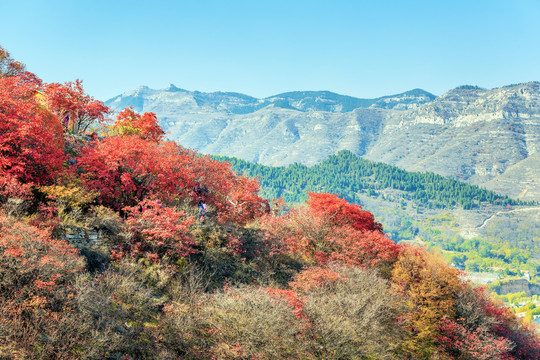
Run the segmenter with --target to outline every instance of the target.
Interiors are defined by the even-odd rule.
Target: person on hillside
[[[198,204],[198,211],[201,225],[203,225],[205,221],[205,216],[207,211],[207,207],[205,203],[201,200],[200,200]]]

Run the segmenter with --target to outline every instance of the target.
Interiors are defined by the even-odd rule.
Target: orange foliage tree
[[[115,123],[110,127],[111,131],[110,130],[111,135],[137,135],[144,139],[152,140],[156,142],[160,142],[165,134],[165,133],[159,125],[155,113],[147,112],[141,115],[133,111],[132,107],[125,109],[118,114]]]
[[[392,278],[398,290],[408,300],[408,310],[403,320],[410,330],[410,336],[404,342],[405,350],[422,358],[429,358],[436,349],[436,339],[440,334],[437,330],[442,317],[455,318],[456,294],[461,286],[457,270],[448,266],[443,259],[428,252],[421,248],[406,246],[402,251],[392,271]]]

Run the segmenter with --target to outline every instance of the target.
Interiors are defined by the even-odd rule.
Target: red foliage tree
[[[260,188],[258,180],[249,178],[231,173],[229,176],[229,181],[231,184],[230,189],[227,193],[223,194],[224,200],[217,203],[218,207],[221,210],[219,219],[223,222],[231,222],[242,225],[262,216],[268,210],[268,204],[267,200],[262,199],[258,194]]]
[[[81,79],[74,82],[66,82],[65,84],[53,83],[44,86],[45,103],[48,108],[59,117],[65,131],[71,133],[83,133],[93,122],[104,122],[106,116],[111,110],[100,101],[95,100],[84,92]]]
[[[260,197],[258,194],[260,187],[257,180],[238,175],[231,170],[231,164],[226,162],[223,163],[215,160],[208,156],[202,156],[192,152],[193,160],[190,165],[194,175],[193,180],[195,186],[205,188],[209,191],[200,195],[193,192],[192,197],[194,204],[199,200],[215,205],[219,211],[218,217],[221,222],[231,222],[242,225],[259,217],[269,210],[268,201]]]
[[[122,257],[125,253],[132,257],[145,257],[153,260],[158,261],[166,257],[173,260],[184,257],[196,251],[192,247],[194,243],[192,238],[189,234],[189,227],[194,221],[193,217],[187,217],[185,213],[173,209],[162,205],[158,200],[145,200],[134,207],[126,207],[127,218],[126,223],[132,235],[128,244],[122,249],[122,253],[115,251],[115,257]]]
[[[32,74],[28,72],[15,76],[0,78],[0,176],[2,180],[0,186],[4,188],[15,181],[24,184],[43,184],[50,183],[61,170],[64,159],[64,146],[61,127],[57,117],[41,107],[37,99],[38,91],[42,82]]]
[[[373,219],[373,215],[365,211],[359,211],[359,207],[329,194],[315,194],[311,193],[308,207],[297,209],[293,209],[281,216],[269,215],[263,218],[262,227],[266,232],[268,241],[274,252],[282,252],[299,255],[309,261],[323,264],[329,261],[338,261],[346,264],[362,266],[380,266],[386,268],[397,259],[400,247],[381,233],[380,227]]]
[[[155,196],[166,202],[170,201],[179,196],[184,196],[189,186],[192,182],[193,175],[189,165],[193,158],[185,155],[177,145],[170,142],[159,144],[151,140],[145,140],[137,136],[120,136],[107,138],[102,141],[88,144],[82,151],[77,164],[87,187],[100,193],[100,200],[103,204],[119,210],[127,206],[133,206],[147,197]]]
[[[513,347],[512,342],[505,338],[493,334],[489,329],[482,327],[473,330],[469,330],[459,322],[443,317],[440,322],[438,330],[441,334],[436,338],[439,343],[439,348],[447,355],[456,360],[475,359],[481,360],[504,359],[509,360],[513,358],[508,354]]]
[[[312,213],[318,217],[323,217],[336,226],[349,226],[356,230],[365,231],[377,231],[382,233],[382,224],[375,222],[373,214],[367,211],[364,211],[360,205],[352,204],[341,198],[333,194],[323,193],[316,193],[308,192],[309,198],[307,202]]]
[[[147,112],[141,115],[133,111],[132,107],[125,109],[117,115],[117,119],[111,127],[111,131],[112,135],[137,135],[144,139],[148,139],[159,143],[164,137],[165,133],[158,123],[155,113]]]
[[[82,150],[77,164],[87,188],[100,192],[100,200],[103,204],[119,210],[126,206],[133,206],[145,198],[156,197],[161,199],[165,204],[170,205],[181,199],[190,199],[195,203],[199,196],[192,189],[197,186],[206,188],[203,201],[215,206],[218,210],[218,220],[243,224],[259,216],[267,210],[267,202],[258,196],[258,181],[234,174],[230,169],[230,165],[221,163],[206,156],[201,156],[172,142],[157,143],[153,140],[143,139],[137,135],[108,137],[101,141],[90,143]]]
[[[494,302],[485,291],[481,288],[476,290],[477,297],[476,300],[477,306],[483,310],[484,317],[491,318],[491,330],[495,336],[502,337],[510,341],[513,346],[509,353],[509,359],[516,360],[531,360],[540,358],[540,341],[534,325],[523,323],[506,307],[500,302]]]

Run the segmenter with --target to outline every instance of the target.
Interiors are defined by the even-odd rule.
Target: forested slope
[[[286,202],[295,203],[304,202],[307,198],[307,191],[322,191],[341,194],[350,201],[356,202],[360,201],[359,192],[375,193],[380,190],[389,188],[406,192],[406,197],[428,208],[446,208],[454,206],[460,206],[467,210],[477,207],[481,204],[504,205],[516,205],[535,204],[531,202],[524,202],[513,199],[482,188],[429,172],[409,172],[387,164],[369,161],[355,155],[349,151],[343,150],[320,163],[309,167],[297,163],[284,167],[271,167],[245,161],[237,158],[222,156],[213,156],[216,160],[231,162],[234,170],[251,177],[258,177],[265,197],[270,198],[283,197]]]

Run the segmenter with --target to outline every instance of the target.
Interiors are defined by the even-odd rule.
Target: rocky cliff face
[[[491,90],[468,88],[454,89],[437,98],[422,90],[417,89],[406,93],[374,99],[360,99],[328,92],[292,92],[259,99],[236,93],[204,93],[187,91],[171,86],[163,91],[142,87],[111,99],[106,103],[117,110],[132,105],[138,111],[155,112],[172,140],[205,153],[235,156],[269,165],[281,165],[296,162],[314,164],[344,148],[372,160],[381,161],[413,171],[431,171],[481,185],[493,190],[516,197],[540,200],[540,116],[540,84],[527,83]]]
[[[401,112],[394,111],[387,114],[380,134],[364,156],[368,158],[393,164],[412,171],[432,171],[443,175],[452,176],[471,183],[485,186],[493,190],[524,199],[540,199],[540,184],[537,180],[540,174],[539,150],[540,146],[540,86],[537,82],[491,90],[471,89],[453,90],[415,109]]]

